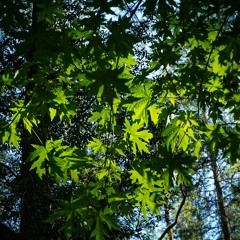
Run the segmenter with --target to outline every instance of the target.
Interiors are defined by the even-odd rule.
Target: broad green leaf
[[[134,113],[132,117],[133,120],[139,120],[141,124],[142,123],[148,125],[148,107],[150,106],[152,98],[152,93],[151,86],[150,82],[146,82],[143,86],[143,84],[136,85],[134,86],[130,89],[131,93],[130,96],[133,97],[133,100],[129,101],[131,103],[124,104],[124,107],[126,107],[128,111],[133,111]],[[156,117],[156,115],[155,114],[154,117],[154,121]],[[153,113],[153,109],[151,108],[152,113]]]
[[[162,110],[161,108],[157,108],[156,105],[150,105],[152,106],[148,107],[148,109],[150,113],[151,119],[154,124],[157,125],[159,117],[159,114],[161,114]]]
[[[119,148],[115,148],[116,152],[118,152],[120,155],[125,157],[126,156],[122,149]]]
[[[175,106],[175,98],[176,98],[175,94],[170,91],[168,91],[168,98],[169,100],[172,104],[173,105]]]
[[[91,238],[95,237],[96,240],[105,240],[105,236],[109,237],[109,235],[107,231],[104,226],[103,226],[101,217],[99,216],[98,218],[97,216],[96,223],[95,227],[91,234]]]
[[[116,60],[119,62],[119,67],[121,67],[125,65],[126,63],[126,67],[127,65],[130,69],[130,67],[137,64],[136,60],[135,60],[131,54],[129,54],[127,58],[120,57],[120,58]]]
[[[57,110],[53,108],[50,107],[49,109],[51,121],[53,121],[54,117],[56,116]]]
[[[65,105],[69,103],[68,99],[66,98],[68,98],[62,88],[58,87],[57,89],[56,87],[53,91],[53,94],[56,96],[53,101],[54,101],[58,104],[62,104]]]
[[[52,151],[53,149],[64,148],[66,147],[61,146],[63,141],[62,137],[61,139],[55,140],[55,141],[52,139],[46,141],[46,149],[48,153]]]
[[[102,180],[106,175],[107,177],[109,173],[108,169],[101,169],[100,172],[99,170],[97,174],[96,174],[99,180]]]
[[[26,129],[27,129],[30,134],[31,134],[31,131],[33,126],[31,122],[32,121],[30,121],[26,118],[24,116],[23,121],[24,125]]]
[[[33,145],[34,149],[35,147],[36,149],[34,152],[30,153],[29,157],[29,161],[34,161],[30,169],[31,170],[32,170],[36,168],[36,172],[41,179],[43,175],[46,174],[46,169],[44,164],[46,160],[49,160],[48,157],[47,151],[45,147],[36,145]]]
[[[149,153],[149,151],[147,147],[147,144],[153,136],[148,130],[139,130],[143,127],[142,124],[135,123],[134,122],[132,126],[129,121],[126,118],[124,123],[125,127],[124,132],[125,130],[124,136],[124,140],[127,141],[129,140],[131,143],[131,147],[135,155],[137,154],[137,147],[141,154],[143,152]]]
[[[110,230],[112,229],[119,230],[120,230],[120,229],[115,220],[114,221],[112,214],[113,216],[113,211],[108,207],[104,207],[106,208],[102,211],[101,211],[99,215],[103,223],[104,222],[105,222]]]
[[[194,154],[196,157],[200,157],[200,152],[202,145],[201,140],[198,140],[195,144],[194,150]]]
[[[103,144],[101,140],[98,139],[93,137],[92,140],[93,138],[93,140],[89,142],[88,147],[92,149],[95,155],[96,154],[97,154],[101,152],[105,154],[106,153],[106,149],[107,149],[105,145]]]
[[[75,170],[70,170],[71,178],[77,183],[79,180],[79,176],[78,175],[79,173],[77,169],[73,169]]]
[[[21,140],[21,139],[17,133],[15,128],[13,127],[15,126],[11,126],[11,130],[9,132],[8,130],[6,131],[5,132],[2,138],[3,143],[7,142],[7,141],[11,144],[17,149],[19,149],[19,143]]]
[[[193,182],[192,183],[192,178],[190,174],[196,173],[194,171],[194,170],[183,167],[179,167],[177,170],[178,175],[177,176],[177,183],[179,186],[182,182],[183,183],[187,186],[192,186]]]
[[[165,170],[161,175],[161,178],[164,182],[165,189],[168,191],[170,188],[174,186],[173,180],[172,178],[173,176],[171,172],[170,173],[170,169]]]
[[[141,189],[146,189],[150,192],[162,192],[162,190],[163,186],[159,176],[155,175],[149,168],[141,169],[141,166],[136,166],[136,167],[128,172],[131,174],[130,178],[132,181],[132,183],[136,184],[141,186]]]
[[[186,152],[187,147],[188,149],[189,138],[183,128],[179,128],[178,135],[179,133],[179,140],[178,149],[182,148],[184,152],[185,150]]]
[[[99,123],[101,126],[105,126],[105,125],[110,123],[111,113],[111,109],[107,108],[104,108],[100,111],[102,112],[93,112],[91,118],[90,117],[90,122],[94,122],[99,121]],[[112,120],[112,122],[111,125],[113,122]]]
[[[171,147],[172,152],[175,150],[176,142],[178,136],[179,128],[180,127],[175,127],[174,126],[173,131],[168,137],[166,140],[166,145],[169,150],[169,147]]]

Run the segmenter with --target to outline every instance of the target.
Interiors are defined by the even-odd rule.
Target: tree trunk
[[[47,197],[49,189],[48,188],[48,181],[45,179],[41,180],[38,176],[34,171],[30,171],[31,163],[26,161],[29,154],[32,150],[31,144],[34,143],[36,144],[36,140],[25,130],[23,130],[22,141],[22,154],[21,177],[22,196],[21,201],[21,214],[20,231],[27,239],[36,240],[47,240],[51,239],[50,236],[49,225],[45,221],[49,215],[50,203],[49,198]]]
[[[22,234],[16,233],[12,230],[2,223],[0,221],[0,240],[25,240],[27,239],[23,238],[24,237],[20,235]]]
[[[219,173],[217,164],[217,160],[213,152],[210,152],[211,163],[213,174],[214,180],[214,184],[216,189],[217,197],[217,201],[219,212],[221,222],[221,226],[224,237],[225,240],[230,240],[230,231],[228,217],[224,204],[224,199],[221,184],[221,177]]]
[[[48,197],[49,193],[49,181],[46,179],[41,180],[35,172],[36,171],[30,171],[31,163],[27,161],[30,152],[34,150],[31,144],[41,144],[40,140],[41,138],[42,143],[45,143],[47,131],[47,121],[43,116],[40,120],[41,122],[38,127],[38,130],[31,134],[25,129],[22,122],[22,136],[21,147],[22,152],[21,175],[21,191],[22,195],[21,200],[21,210],[20,231],[23,236],[27,239],[36,240],[51,240],[49,224],[45,222],[49,215],[50,209],[50,202]],[[39,10],[37,6],[42,0],[33,1],[32,22],[32,31],[40,31],[43,27],[42,23],[38,23],[37,18]],[[32,64],[34,60],[33,54],[36,49],[35,43],[29,48],[29,52],[26,55],[26,60]],[[27,104],[30,99],[28,95],[30,90],[31,92],[34,88],[34,84],[26,86],[25,93],[25,104]],[[33,78],[37,70],[35,67],[31,67],[28,74],[29,78]]]

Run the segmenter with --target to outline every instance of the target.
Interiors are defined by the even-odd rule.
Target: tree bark
[[[26,238],[25,238],[18,233],[16,233],[8,227],[2,223],[0,221],[0,240],[26,240]]]
[[[217,201],[219,212],[219,214],[221,222],[221,226],[223,234],[225,240],[230,240],[230,231],[229,224],[228,215],[225,208],[224,203],[224,198],[222,190],[221,181],[221,177],[218,170],[217,160],[213,152],[211,150],[210,154],[212,170],[214,179],[214,183],[217,195]]]
[[[36,240],[48,240],[52,239],[50,235],[50,225],[46,221],[50,211],[50,202],[48,197],[49,193],[49,183],[48,179],[41,180],[35,172],[36,171],[29,171],[32,163],[27,161],[30,152],[34,150],[31,144],[40,144],[45,143],[47,136],[46,137],[48,120],[43,117],[39,117],[41,122],[38,127],[36,132],[35,130],[31,135],[24,127],[22,122],[22,129],[21,148],[22,152],[21,173],[21,188],[20,190],[22,195],[21,200],[21,210],[20,231],[23,236],[27,239]],[[32,22],[32,31],[40,31],[43,27],[42,23],[38,23],[37,18],[39,10],[38,5],[42,0],[37,0],[33,1]],[[31,63],[35,62],[33,54],[36,49],[34,42],[30,47],[28,53],[26,53],[26,60]],[[29,92],[34,90],[34,82],[31,86],[30,83],[25,89],[25,105],[30,101]],[[29,78],[34,78],[37,68],[34,66],[29,69]]]
[[[21,200],[21,212],[20,233],[28,239],[35,240],[47,240],[51,239],[50,234],[49,224],[45,222],[49,214],[50,210],[50,202],[48,196],[49,189],[48,184],[48,180],[46,179],[41,180],[38,176],[34,171],[30,171],[31,163],[27,162],[27,158],[30,152],[33,151],[31,144],[33,143],[38,144],[34,138],[25,130],[23,130],[22,139],[22,154],[21,177],[21,191],[22,195]]]

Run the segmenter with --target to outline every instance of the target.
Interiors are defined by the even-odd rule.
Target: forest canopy
[[[240,110],[240,1],[206,0],[202,1],[180,0],[111,0],[105,1],[77,0],[18,0],[2,0],[0,5],[0,170],[0,240],[15,239],[47,240],[54,239],[174,239],[240,239],[239,217],[240,177],[240,128],[239,124]]]

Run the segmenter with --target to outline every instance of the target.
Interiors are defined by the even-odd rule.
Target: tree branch
[[[129,10],[129,12],[131,12],[130,16],[130,20],[136,12],[142,2],[142,0],[139,0],[134,9],[131,11],[131,8],[128,7],[128,4],[127,6]]]
[[[159,238],[158,240],[162,240],[169,231],[171,229],[177,224],[178,218],[185,203],[187,196],[187,190],[185,189],[184,191],[183,186],[182,184],[181,188],[182,196],[183,198],[177,212],[174,222],[167,227]]]

